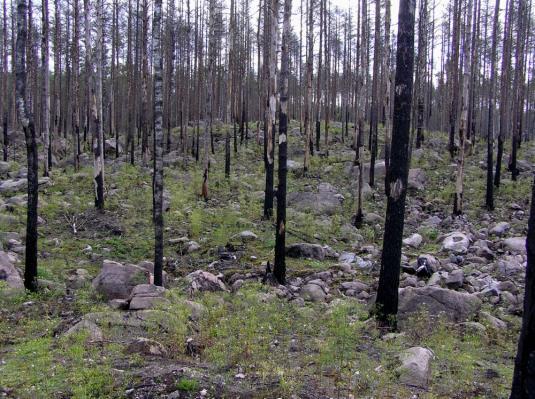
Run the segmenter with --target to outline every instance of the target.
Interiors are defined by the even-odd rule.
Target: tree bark
[[[24,284],[27,289],[31,291],[36,291],[37,287],[37,245],[38,237],[37,232],[38,206],[38,160],[34,121],[32,116],[29,112],[26,100],[27,77],[26,72],[27,19],[27,5],[26,0],[17,0],[17,33],[15,58],[16,74],[16,104],[18,112],[18,116],[23,128],[26,142],[28,176],[27,174],[28,188],[26,235],[25,268],[24,273]]]
[[[522,325],[519,338],[510,399],[527,399],[535,397],[535,341],[533,338],[535,335],[535,182],[533,183],[530,214],[526,244],[527,256],[527,262],[525,282],[524,305],[522,321]]]
[[[163,227],[164,223],[163,218],[163,179],[164,175],[163,166],[163,96],[162,89],[163,83],[162,72],[163,66],[161,50],[161,32],[162,0],[155,0],[153,11],[153,55],[154,77],[154,152],[153,201],[153,214],[155,234],[154,282],[155,285],[163,286]]]
[[[396,327],[396,316],[398,308],[398,293],[402,240],[404,221],[409,161],[409,144],[413,78],[414,48],[414,28],[415,0],[402,0],[400,4],[398,21],[398,41],[397,50],[393,125],[391,168],[389,175],[390,193],[388,197],[379,284],[375,310],[379,321],[394,328]]]
[[[291,29],[290,21],[291,15],[291,0],[284,0],[283,32],[282,36],[280,86],[279,134],[278,173],[277,204],[276,238],[275,245],[274,276],[280,284],[285,284],[286,276],[285,249],[286,204],[287,176],[287,144],[288,112],[288,90],[289,68],[289,45]]]

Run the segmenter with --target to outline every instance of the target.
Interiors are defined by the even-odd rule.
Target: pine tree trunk
[[[102,0],[99,0],[97,6],[97,14],[96,18],[97,30],[96,46],[95,51],[96,73],[92,74],[92,111],[94,126],[94,138],[93,142],[94,162],[95,207],[99,210],[104,210],[104,169],[103,146],[102,106],[102,61],[103,31]]]
[[[398,308],[398,294],[402,240],[403,233],[409,162],[409,144],[413,78],[414,50],[414,28],[415,0],[402,0],[400,4],[398,21],[398,43],[397,48],[393,126],[391,168],[389,175],[390,192],[388,196],[380,276],[375,310],[379,321],[394,328],[396,327],[396,316]]]
[[[285,284],[286,276],[285,249],[286,204],[287,176],[287,149],[288,107],[288,90],[289,68],[289,45],[291,29],[290,21],[291,15],[291,0],[284,0],[284,9],[281,60],[281,67],[280,80],[281,78],[280,93],[279,130],[278,176],[277,203],[276,237],[275,244],[274,276],[280,284]]]
[[[163,183],[164,174],[163,167],[163,95],[162,91],[163,81],[162,74],[163,64],[162,59],[161,30],[162,8],[162,0],[155,0],[153,11],[153,55],[154,77],[154,158],[153,195],[153,218],[155,233],[154,283],[154,285],[163,286],[163,227],[164,223],[163,216]]]
[[[37,211],[38,199],[38,159],[35,129],[33,117],[28,111],[26,99],[27,78],[26,71],[27,21],[27,16],[28,8],[25,0],[17,0],[17,33],[15,59],[16,75],[16,104],[19,120],[23,128],[26,143],[28,172],[27,176],[28,184],[27,216],[26,227],[26,240],[24,284],[27,289],[35,292],[37,288],[37,242],[38,238],[37,231],[38,209]]]
[[[527,254],[527,263],[525,281],[524,306],[522,322],[516,358],[510,399],[527,399],[535,397],[535,375],[533,371],[535,367],[535,341],[533,338],[535,335],[535,181],[533,186],[526,244]]]
[[[42,120],[43,132],[44,154],[44,168],[43,175],[48,177],[50,163],[49,159],[50,137],[50,115],[49,68],[49,23],[48,0],[42,0],[42,34],[41,57],[43,86],[42,87]]]
[[[494,133],[494,115],[495,101],[494,96],[496,73],[496,53],[499,19],[499,12],[500,0],[496,0],[494,12],[494,16],[491,53],[491,67],[489,95],[488,120],[487,131],[487,152],[486,197],[486,208],[490,211],[494,210],[493,175],[493,155]]]

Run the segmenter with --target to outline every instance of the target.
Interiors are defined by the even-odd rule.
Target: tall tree
[[[98,0],[96,7],[96,26],[97,33],[95,47],[95,53],[96,71],[92,73],[91,100],[92,113],[94,125],[93,151],[94,155],[94,168],[95,206],[98,210],[104,210],[104,164],[103,149],[104,141],[103,137],[102,108],[102,82],[103,56],[102,52],[103,42],[103,0]]]
[[[486,207],[490,212],[494,209],[493,176],[493,155],[494,133],[494,114],[495,102],[494,95],[496,75],[496,52],[498,36],[499,12],[500,0],[496,0],[494,12],[494,18],[492,32],[492,42],[491,51],[490,70],[488,115],[487,136],[487,152],[486,197]]]
[[[387,205],[380,276],[375,309],[379,321],[395,328],[398,305],[398,294],[401,254],[402,238],[403,233],[409,162],[409,142],[413,79],[415,0],[401,0],[398,19],[398,40],[397,49],[393,124],[391,166],[388,178],[390,187]]]
[[[276,93],[277,38],[278,34],[278,12],[279,0],[266,0],[266,18],[264,19],[266,48],[265,49],[265,72],[266,102],[264,127],[265,131],[264,144],[264,162],[266,174],[265,183],[265,189],[264,210],[263,217],[267,219],[271,218],[273,210],[274,194],[273,186],[274,182],[274,154],[275,122],[276,106],[277,102]]]
[[[370,152],[371,150],[369,177],[369,184],[373,187],[375,183],[375,178],[374,174],[375,168],[375,161],[377,154],[378,126],[379,104],[379,92],[380,70],[380,66],[382,62],[381,55],[381,0],[375,0],[375,21],[374,44],[374,59],[372,85],[372,100],[371,109],[370,132],[369,138],[370,140]]]
[[[49,175],[50,159],[50,97],[49,62],[49,19],[48,0],[42,0],[42,32],[41,55],[42,79],[43,79],[41,108],[42,110],[42,134],[44,145],[44,169],[43,173],[45,177]]]
[[[209,5],[208,10],[208,63],[206,73],[206,85],[207,91],[205,99],[205,117],[206,119],[203,142],[204,140],[204,167],[203,178],[202,195],[206,201],[208,198],[208,176],[210,163],[209,158],[209,143],[212,126],[213,108],[213,96],[214,74],[217,50],[216,45],[216,0],[208,0]]]
[[[285,251],[286,206],[287,174],[287,144],[288,112],[288,91],[289,69],[289,45],[291,29],[290,21],[291,17],[291,0],[284,0],[284,8],[283,25],[281,55],[280,90],[279,131],[278,176],[277,201],[276,239],[275,244],[275,253],[274,276],[280,284],[285,284],[286,274]]]
[[[154,110],[153,114],[154,122],[154,154],[153,199],[153,218],[155,233],[154,283],[159,286],[163,286],[163,223],[163,174],[163,89],[163,82],[162,71],[163,69],[161,35],[162,0],[155,0],[153,11],[153,54],[154,76]]]
[[[522,325],[519,338],[510,399],[527,399],[535,397],[535,373],[533,372],[535,364],[535,341],[533,338],[535,335],[535,181],[532,190],[530,213],[528,224],[528,230],[526,243],[527,257],[527,263],[525,281],[524,306],[522,320]]]
[[[26,234],[25,266],[24,277],[24,283],[26,288],[32,291],[37,290],[37,243],[38,239],[37,230],[37,223],[38,215],[37,211],[38,199],[38,157],[34,122],[32,114],[28,110],[26,98],[27,81],[26,66],[27,26],[27,14],[28,10],[26,0],[17,0],[17,33],[15,59],[16,73],[16,103],[19,120],[23,128],[26,143],[28,175],[27,173],[28,187]]]
[[[310,166],[310,155],[313,151],[312,130],[312,99],[313,57],[313,4],[314,0],[307,0],[307,30],[306,41],[307,45],[306,56],[306,66],[305,74],[306,88],[305,95],[303,99],[304,103],[304,129],[305,133],[304,150],[304,173],[306,174]]]

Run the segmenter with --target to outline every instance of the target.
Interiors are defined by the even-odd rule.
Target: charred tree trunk
[[[44,165],[43,176],[49,176],[50,156],[50,96],[49,63],[49,19],[48,0],[42,0],[42,32],[41,55],[42,79],[43,79],[42,94],[42,101],[41,105],[42,113],[42,137],[44,145],[44,158],[43,167]]]
[[[398,43],[397,48],[393,126],[391,168],[389,175],[390,193],[388,197],[382,255],[380,276],[375,311],[380,322],[394,328],[396,327],[396,318],[398,307],[398,294],[402,239],[404,223],[409,161],[410,116],[411,112],[413,77],[415,0],[402,0],[400,4],[398,21]]]
[[[275,248],[274,276],[280,284],[285,284],[286,274],[285,251],[286,202],[287,178],[287,144],[288,112],[288,90],[289,68],[289,47],[291,24],[290,26],[291,10],[291,0],[285,0],[284,4],[283,31],[282,36],[280,97],[279,124],[279,138],[278,171],[277,206],[276,237]]]
[[[510,399],[527,399],[535,397],[535,341],[533,338],[535,335],[535,182],[533,183],[530,214],[526,244],[527,254],[527,262],[525,284],[524,305],[522,323],[518,345]]]
[[[495,102],[494,95],[496,75],[496,53],[499,18],[499,12],[500,0],[496,0],[494,12],[494,16],[491,53],[491,64],[489,96],[488,116],[487,135],[487,163],[486,186],[486,208],[490,211],[494,210],[493,175],[493,155],[494,133],[494,114]]]
[[[163,179],[164,175],[163,166],[163,98],[162,88],[163,84],[162,72],[163,66],[162,57],[161,34],[162,4],[162,0],[157,0],[154,2],[153,17],[153,55],[154,77],[154,111],[153,115],[154,121],[154,132],[153,197],[153,218],[155,233],[154,284],[159,286],[163,286],[163,227],[164,223],[163,216]]]
[[[18,116],[23,128],[26,142],[28,175],[27,174],[28,188],[26,235],[25,268],[24,273],[24,283],[26,288],[32,291],[36,291],[37,287],[37,226],[38,212],[37,208],[38,202],[38,157],[33,116],[29,113],[26,101],[27,78],[26,71],[27,22],[27,5],[26,0],[17,0],[17,33],[15,58],[16,76],[16,105],[18,112]]]

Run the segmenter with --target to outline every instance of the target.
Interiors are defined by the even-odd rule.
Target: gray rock
[[[437,315],[442,312],[450,319],[456,321],[462,321],[471,317],[477,313],[481,306],[482,302],[476,295],[458,292],[453,290],[445,289],[434,286],[426,286],[421,288],[406,287],[399,290],[399,308],[398,312],[400,319],[406,318],[410,314],[420,310],[425,309],[432,315]]]
[[[416,169],[411,169],[409,170],[408,181],[408,189],[410,190],[414,190],[419,191],[424,190],[426,182],[426,175],[425,173],[422,169],[418,168],[414,168]]]
[[[409,246],[413,248],[417,248],[421,245],[423,241],[423,237],[419,234],[415,233],[408,237],[404,239],[403,240],[403,244]]]
[[[219,279],[214,275],[208,272],[200,270],[196,270],[198,271],[193,272],[186,276],[186,280],[188,281],[189,285],[189,291],[192,293],[210,291],[229,291],[225,284]]]
[[[499,237],[503,236],[506,232],[510,230],[510,224],[506,222],[499,222],[490,229],[489,232],[490,235],[494,235]]]
[[[338,261],[341,263],[345,263],[350,264],[354,262],[355,262],[357,257],[355,253],[349,252],[342,252],[338,258]]]
[[[297,243],[286,247],[286,253],[289,257],[298,258],[307,258],[319,260],[323,260],[326,255],[325,250],[322,246],[318,244],[302,243]]]
[[[479,312],[479,318],[480,320],[485,322],[492,327],[499,330],[503,330],[507,328],[507,323],[493,316],[489,313],[484,311],[480,311],[482,312]]]
[[[116,138],[110,138],[105,140],[105,150],[106,154],[115,156],[117,145],[118,147],[118,153],[120,154],[124,151],[120,142],[118,144],[115,139]]]
[[[356,296],[362,292],[363,291],[368,291],[369,287],[365,284],[359,281],[354,280],[356,281],[344,282],[340,285],[340,290],[349,296]]]
[[[300,294],[303,299],[307,301],[316,302],[324,302],[327,297],[327,293],[322,285],[318,284],[316,280],[314,280],[305,285],[301,289]]]
[[[317,215],[334,215],[342,210],[343,197],[335,191],[334,187],[330,186],[327,186],[323,182],[316,192],[309,191],[299,192],[292,192],[288,194],[287,201],[288,206],[295,209],[304,210],[308,210]]]
[[[0,280],[5,281],[10,289],[20,290],[24,289],[24,284],[21,276],[19,272],[6,252],[0,250]]]
[[[137,285],[149,282],[149,272],[139,266],[128,264],[124,264],[104,259],[101,271],[93,281],[92,285],[95,290],[107,299],[128,299],[133,289]]]
[[[165,357],[168,353],[164,346],[160,343],[154,340],[142,337],[138,337],[128,345],[126,349],[128,353],[137,353],[145,355],[152,356]]]
[[[447,251],[456,254],[466,254],[470,243],[469,239],[464,233],[458,232],[452,232],[445,237],[442,244],[442,248]]]
[[[424,389],[428,387],[430,376],[431,378],[431,361],[434,357],[434,354],[428,349],[420,347],[413,347],[404,351],[399,355],[402,365],[397,368],[396,371],[398,373],[400,382],[407,385]]]
[[[514,254],[525,254],[526,252],[526,237],[511,237],[506,239],[502,242],[502,244],[503,248],[508,251]]]
[[[129,310],[140,310],[151,309],[167,301],[164,297],[165,289],[164,287],[158,286],[151,284],[141,284],[134,287],[131,294],[129,304]]]
[[[87,332],[88,336],[90,342],[101,342],[105,339],[102,331],[95,323],[87,319],[83,319],[77,323],[67,330],[65,334],[67,336],[80,332]]]
[[[451,289],[456,289],[461,288],[464,282],[464,273],[462,269],[457,269],[449,273],[447,278],[446,279],[446,285]]]
[[[90,280],[89,272],[86,269],[81,268],[73,270],[68,274],[66,285],[68,289],[79,289],[85,286]]]
[[[243,242],[248,242],[256,240],[258,237],[256,234],[251,231],[247,230],[245,231],[243,231],[240,233],[240,237]]]

